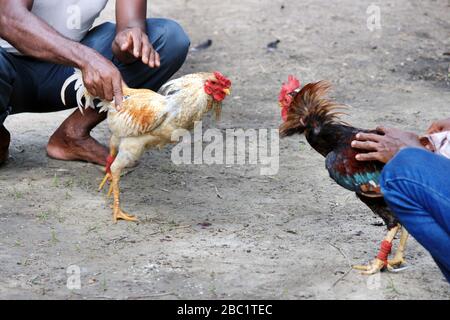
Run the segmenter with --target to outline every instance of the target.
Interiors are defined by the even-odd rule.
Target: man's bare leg
[[[2,165],[8,158],[8,151],[10,143],[10,134],[7,130],[3,125],[4,124],[0,124],[0,165]]]
[[[78,110],[68,117],[50,138],[47,148],[47,153],[51,158],[68,161],[75,160],[79,160],[99,164],[104,166],[109,153],[108,149],[90,136],[90,131],[101,122],[106,119],[106,113],[99,114],[97,111],[90,108],[84,111],[84,115]]]

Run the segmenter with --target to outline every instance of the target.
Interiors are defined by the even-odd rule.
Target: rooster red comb
[[[300,81],[293,76],[289,75],[287,83],[283,83],[282,86],[279,97],[279,102],[280,106],[282,109],[282,117],[283,121],[286,121],[288,117],[288,113],[291,103],[292,105],[293,98],[290,94],[299,88],[300,88]]]
[[[282,86],[280,93],[279,100],[280,102],[284,100],[286,96],[287,95],[293,92],[300,87],[300,81],[292,75],[289,75],[288,77],[288,81],[287,83],[283,83]]]
[[[213,73],[216,79],[219,83],[220,84],[225,88],[230,88],[231,86],[231,81],[219,72],[217,71]]]

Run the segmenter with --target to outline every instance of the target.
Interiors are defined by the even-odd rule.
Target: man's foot
[[[80,160],[105,166],[109,151],[107,148],[90,136],[90,132],[93,127],[105,119],[106,115],[97,113],[96,111],[90,109],[85,112],[84,116],[77,110],[68,118],[64,122],[51,137],[47,146],[47,154],[52,158],[60,160],[71,161]]]
[[[109,153],[108,149],[93,138],[89,136],[79,137],[71,137],[58,130],[50,139],[47,148],[47,153],[49,157],[59,160],[72,161],[84,161],[97,164],[104,166],[106,165],[106,159]]]
[[[0,125],[0,165],[1,165],[6,162],[8,158],[9,152],[8,153],[10,142],[10,134],[5,127],[1,124]]]

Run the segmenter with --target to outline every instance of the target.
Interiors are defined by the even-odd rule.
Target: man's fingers
[[[133,32],[131,32],[132,37],[133,41],[133,50],[132,54],[133,54],[135,58],[139,58],[142,51],[142,41],[141,36]]]
[[[84,84],[87,91],[90,95],[95,96],[95,92],[93,91],[95,91],[92,80],[90,78],[86,78],[84,79],[83,80]]]
[[[151,50],[149,58],[149,62],[148,64],[150,68],[154,68],[155,66],[155,60],[154,62],[155,56],[155,51],[153,50]]]
[[[358,133],[355,138],[361,141],[373,141],[378,142],[383,137],[377,134],[367,133]]]
[[[155,67],[158,68],[159,68],[161,64],[160,60],[160,56],[159,53],[155,50],[153,50],[155,54]]]
[[[440,125],[433,123],[427,131],[428,134],[432,134],[436,133],[441,132],[443,128]]]
[[[149,67],[154,68],[158,68],[160,65],[160,57],[158,53],[154,49],[147,36],[143,34],[142,43],[142,59],[143,63],[148,65]],[[147,55],[149,60],[145,61],[144,57]]]
[[[126,38],[126,42],[121,45],[121,50],[124,51],[129,51],[132,47],[133,41],[132,37],[130,33],[128,33]]]
[[[103,86],[104,98],[104,99],[108,101],[112,101],[114,96],[113,85],[112,87],[112,82],[109,78],[109,82],[108,80],[104,80]]]
[[[377,132],[383,135],[389,134],[393,129],[382,126],[378,126],[376,129]]]
[[[142,62],[147,65],[149,64],[150,60],[151,48],[148,42],[149,41],[143,41],[142,48],[142,55],[141,53],[142,58]]]
[[[377,152],[373,152],[371,153],[364,153],[356,155],[356,160],[361,161],[373,161],[378,160],[378,162],[381,158],[381,155]]]
[[[116,109],[119,111],[121,110],[121,107],[123,99],[122,84],[123,82],[121,78],[119,77],[117,77],[113,79],[113,92]]]
[[[352,147],[357,149],[368,150],[378,150],[378,143],[371,141],[353,141],[351,144]]]
[[[98,96],[98,92],[96,87],[96,83],[94,80],[93,76],[90,74],[83,79],[83,81],[87,91],[90,95],[94,97]]]
[[[89,93],[94,97],[98,97],[103,98],[103,90],[100,84],[100,78],[95,72],[94,74],[90,79],[88,82],[88,86],[87,88]]]

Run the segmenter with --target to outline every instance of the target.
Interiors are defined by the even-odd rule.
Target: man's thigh
[[[2,123],[7,115],[15,113],[26,112],[30,108],[26,107],[30,105],[37,99],[37,84],[33,78],[33,70],[28,67],[26,59],[6,52],[2,49],[0,49],[0,119]]]
[[[450,181],[447,173],[450,172],[450,160],[442,156],[436,155],[428,151],[414,148],[409,148],[402,151],[390,162],[385,166],[382,176],[382,183],[383,191],[387,200],[389,201],[391,194],[402,195],[405,199],[397,204],[403,206],[405,212],[409,211],[413,212],[419,209],[430,214],[450,235],[450,192]],[[393,197],[392,205],[396,206],[398,197]]]
[[[64,106],[60,97],[60,91],[64,82],[73,72],[73,68],[34,59],[29,57],[11,55],[15,70],[15,76],[9,101],[9,105],[11,109],[11,114],[23,113],[24,112],[38,113],[58,111],[76,106],[75,97],[69,100],[68,106]]]

